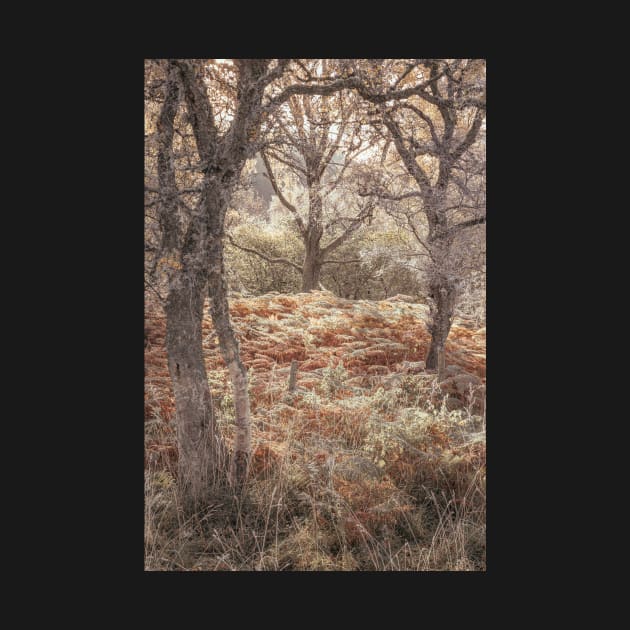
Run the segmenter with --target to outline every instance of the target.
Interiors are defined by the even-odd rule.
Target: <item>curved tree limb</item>
[[[414,191],[398,195],[394,195],[383,191],[369,191],[365,192],[358,192],[359,196],[365,197],[370,196],[378,197],[380,199],[398,201],[414,197],[422,197],[422,194],[420,192]]]
[[[159,189],[152,189],[145,186],[145,190],[158,193],[158,220],[161,232],[160,250],[155,257],[152,273],[155,272],[157,263],[163,253],[175,251],[180,247],[182,235],[177,211],[178,207],[178,190],[172,156],[174,131],[174,120],[177,113],[179,101],[179,89],[175,65],[169,60],[167,78],[164,84],[164,101],[157,122],[157,168]]]
[[[362,259],[351,259],[349,260],[326,260],[322,261],[321,265],[330,264],[343,264],[358,263],[362,262]]]
[[[271,168],[271,166],[265,151],[261,151],[260,153],[269,177],[269,180],[276,195],[277,195],[281,202],[293,215],[299,230],[302,235],[306,235],[306,229],[303,221],[294,205],[289,202],[284,196],[278,187],[276,179]]]
[[[334,80],[326,84],[294,84],[287,87],[278,95],[270,100],[266,108],[271,109],[283,103],[293,96],[299,94],[322,95],[329,95],[344,89],[356,89],[364,99],[376,104],[386,102],[390,100],[398,100],[417,95],[436,105],[446,105],[451,104],[449,100],[427,93],[425,89],[444,75],[444,70],[421,84],[400,90],[381,93],[370,90],[360,78],[355,76]]]
[[[273,158],[273,159],[282,163],[289,167],[292,171],[293,170],[297,171],[306,177],[307,173],[306,169],[297,163],[279,155],[278,154],[277,150],[272,151],[267,148],[266,152],[268,156]]]
[[[250,253],[254,254],[265,260],[270,263],[277,264],[285,264],[291,266],[301,273],[303,272],[303,268],[295,263],[285,258],[272,258],[253,248],[246,247],[239,244],[234,241],[230,235],[227,235],[227,238],[231,245],[240,250]]]
[[[199,155],[202,163],[207,164],[214,155],[217,144],[218,131],[215,124],[213,110],[210,102],[206,95],[206,91],[191,62],[184,60],[174,60],[174,65],[178,67],[184,88],[184,94],[187,102],[189,115]]]
[[[401,109],[408,109],[412,111],[427,124],[433,141],[437,149],[442,145],[438,137],[433,123],[429,116],[428,116],[417,107],[409,103],[400,103],[395,106],[392,110],[392,112]]]
[[[368,205],[355,219],[351,221],[350,225],[345,229],[343,233],[326,246],[321,249],[321,255],[324,256],[340,246],[343,243],[348,240],[357,229],[363,224],[366,219],[370,217],[373,211],[373,205]]]
[[[453,236],[462,230],[466,228],[471,227],[477,225],[486,224],[486,216],[475,218],[475,219],[468,220],[450,227],[443,238],[449,238]]]
[[[455,148],[451,153],[451,159],[454,161],[458,160],[469,147],[473,144],[477,137],[483,120],[483,115],[484,113],[482,109],[477,109],[472,125],[465,137],[458,147]]]
[[[428,176],[419,164],[416,162],[415,157],[409,149],[404,145],[402,132],[400,128],[389,114],[383,115],[383,121],[391,133],[396,147],[408,171],[416,181],[421,188],[426,191],[431,189],[431,184]]]

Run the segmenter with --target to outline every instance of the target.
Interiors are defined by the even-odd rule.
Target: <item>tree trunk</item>
[[[443,279],[436,279],[431,285],[431,292],[430,297],[432,298],[431,311],[432,318],[428,328],[431,335],[431,340],[425,363],[427,369],[438,369],[438,353],[440,350],[445,354],[445,344],[451,327],[454,310],[456,293],[454,285]]]
[[[215,474],[221,466],[225,453],[223,444],[216,428],[211,395],[202,350],[202,319],[205,283],[201,277],[183,273],[170,289],[166,304],[166,340],[169,370],[175,395],[177,434],[179,450],[178,463],[178,481],[185,495],[197,500],[215,479]]]
[[[303,292],[308,292],[318,288],[322,266],[321,262],[322,258],[321,253],[320,243],[323,233],[321,222],[322,210],[322,201],[319,188],[320,184],[312,168],[308,170],[307,179],[309,203],[309,210],[308,227],[306,232],[303,236],[305,248],[305,254],[303,266],[302,289]]]
[[[215,232],[210,243],[210,259],[212,263],[209,269],[208,285],[211,311],[214,327],[217,334],[223,358],[228,368],[232,383],[235,412],[235,432],[232,461],[230,473],[231,481],[236,487],[240,487],[246,479],[251,447],[250,406],[248,388],[247,371],[240,357],[239,344],[231,324],[228,307],[227,288],[224,267],[222,235]]]
[[[263,79],[270,61],[266,59],[235,60],[238,69],[237,106],[230,130],[220,136],[216,126],[212,109],[207,99],[206,87],[193,62],[174,60],[172,65],[178,69],[199,157],[205,168],[201,197],[197,207],[191,214],[178,271],[169,296],[167,308],[169,368],[175,389],[180,445],[180,470],[183,476],[194,478],[191,482],[196,492],[203,487],[206,469],[223,461],[224,453],[223,443],[218,441],[202,349],[202,324],[204,291],[207,284],[210,297],[212,317],[223,357],[228,367],[233,387],[236,412],[236,429],[231,481],[242,482],[246,476],[250,447],[250,413],[246,371],[240,359],[238,344],[230,323],[223,259],[224,220],[230,196],[245,162],[254,152],[252,141],[258,134],[262,112],[260,108],[266,84]],[[172,125],[165,124],[163,136],[172,143]],[[171,103],[164,114],[166,123],[174,121]],[[209,444],[203,443],[206,432],[210,436]]]
[[[438,348],[437,353],[437,362],[438,382],[442,382],[446,377],[446,369],[445,352],[445,348]]]
[[[302,292],[308,292],[317,288],[320,280],[321,268],[321,264],[318,259],[316,253],[311,251],[307,250],[304,261],[303,267],[302,288]]]
[[[318,225],[314,225],[309,227],[308,231],[304,239],[305,251],[302,280],[302,292],[308,292],[317,289],[320,281],[321,267],[322,269],[321,258],[320,241],[322,233]]]
[[[174,129],[174,121],[178,110],[179,100],[179,88],[177,80],[177,70],[172,62],[168,62],[168,73],[165,88],[164,102],[157,121],[158,143],[157,165],[159,188],[158,219],[161,231],[161,241],[159,250],[156,254],[153,266],[155,271],[161,255],[178,250],[181,228],[177,212],[178,204],[178,190],[172,156]]]

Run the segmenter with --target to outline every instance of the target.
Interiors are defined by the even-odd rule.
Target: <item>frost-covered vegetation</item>
[[[485,331],[476,330],[467,320],[455,320],[447,346],[448,377],[438,385],[435,374],[424,371],[422,359],[428,337],[426,326],[427,308],[396,297],[378,302],[344,300],[324,291],[292,295],[270,294],[253,298],[234,297],[230,301],[232,319],[241,339],[241,353],[249,370],[252,401],[253,448],[252,463],[244,493],[238,500],[220,483],[208,488],[207,502],[200,512],[187,510],[177,493],[174,408],[164,353],[164,321],[158,310],[147,306],[146,445],[146,567],[150,570],[485,570]],[[233,430],[234,408],[224,363],[219,354],[210,318],[204,320],[204,351],[209,380],[221,429],[228,439]],[[291,360],[299,361],[296,391],[286,391]]]
[[[145,59],[145,567],[154,570],[485,570],[485,378],[486,68],[484,59],[260,59]]]

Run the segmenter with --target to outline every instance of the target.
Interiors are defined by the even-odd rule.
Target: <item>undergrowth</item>
[[[456,368],[451,379],[439,385],[433,373],[404,374],[398,342],[387,344],[387,326],[378,327],[376,314],[370,311],[371,323],[360,323],[360,317],[349,318],[347,330],[334,331],[343,346],[371,338],[373,351],[355,354],[349,367],[345,353],[322,355],[320,348],[302,355],[280,346],[263,355],[260,343],[253,347],[243,340],[244,355],[250,359],[250,390],[252,397],[252,456],[248,480],[239,496],[218,481],[193,509],[183,501],[177,484],[174,412],[160,360],[152,355],[145,399],[145,570],[160,571],[327,571],[483,571],[486,567],[485,538],[485,419],[483,382]],[[220,429],[228,444],[233,430],[233,402],[219,361],[212,360],[207,367]],[[288,364],[297,355],[300,366],[297,391],[287,394]],[[262,319],[267,316],[250,300],[241,302],[240,312]],[[473,345],[460,364],[479,361],[479,347]],[[338,309],[345,305],[322,293],[317,308],[323,308],[322,296]],[[312,327],[313,335],[324,341],[332,333]],[[474,331],[470,333],[458,332],[467,343],[477,343]],[[267,321],[277,337],[283,334],[274,318]],[[394,353],[390,363],[382,362],[379,352]],[[303,296],[291,296],[290,311]],[[278,358],[269,367],[266,363],[274,352]],[[154,348],[161,343],[154,329]],[[419,322],[404,320],[405,328]],[[418,353],[409,360],[423,359]]]

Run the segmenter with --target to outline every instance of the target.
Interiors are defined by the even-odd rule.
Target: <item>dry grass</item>
[[[192,511],[181,504],[175,479],[176,457],[173,405],[164,349],[164,319],[157,309],[148,308],[145,392],[145,567],[154,570],[485,570],[485,331],[474,330],[461,321],[456,321],[447,345],[447,363],[452,366],[450,378],[438,388],[433,376],[416,367],[424,358],[428,342],[425,307],[394,299],[380,302],[341,300],[324,291],[295,295],[272,295],[230,301],[233,323],[240,335],[242,356],[251,373],[253,449],[250,477],[239,499],[220,485],[210,488],[202,507]],[[223,435],[231,438],[233,409],[227,373],[209,319],[204,322],[206,363]],[[299,361],[297,391],[289,396],[286,391],[290,360]]]

